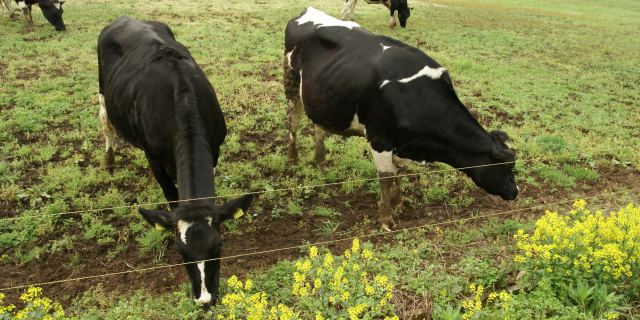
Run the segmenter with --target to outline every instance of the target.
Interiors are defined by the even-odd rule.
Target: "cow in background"
[[[56,31],[63,31],[67,29],[62,18],[62,15],[64,11],[62,7],[65,1],[53,0],[15,0],[18,6],[24,14],[27,25],[27,30],[31,32],[35,31],[31,12],[33,4],[39,6],[45,18],[55,27]],[[18,16],[15,12],[11,4],[11,0],[3,0],[5,5],[9,11],[10,17],[13,21],[18,21]]]
[[[406,22],[410,15],[411,10],[412,9],[408,7],[407,0],[363,0],[369,4],[382,4],[386,6],[390,11],[390,27],[392,28],[396,26],[395,13],[397,12],[398,16],[398,20],[400,23],[401,27],[406,28]],[[357,1],[358,0],[346,0],[341,14],[341,20],[344,20],[347,11],[350,10],[350,15],[351,21],[354,21],[354,11]]]
[[[194,300],[207,306],[216,302],[218,294],[222,243],[220,226],[223,221],[241,216],[249,208],[254,196],[249,194],[227,202],[220,206],[215,205],[215,191],[214,176],[221,146],[226,135],[226,124],[214,90],[204,73],[184,46],[175,40],[174,35],[168,26],[160,22],[139,20],[123,16],[102,30],[98,42],[99,101],[101,106],[99,116],[106,142],[105,167],[111,169],[115,165],[112,145],[116,132],[134,146],[143,150],[153,173],[171,207],[173,212],[139,209],[139,213],[153,227],[175,230],[174,249],[182,256],[191,285]]]
[[[361,28],[357,23],[338,20],[309,6],[301,15],[290,20],[285,31],[284,80],[285,95],[288,101],[288,116],[289,132],[288,159],[290,163],[298,163],[296,137],[303,110],[314,124],[316,157],[315,162],[322,167],[326,166],[324,143],[324,131],[344,135],[363,136],[368,141],[380,182],[380,193],[379,221],[383,229],[388,230],[393,223],[392,210],[401,202],[399,169],[413,162],[420,164],[436,161],[443,162],[461,170],[488,193],[501,196],[505,200],[515,200],[518,191],[513,172],[516,152],[505,143],[510,139],[507,134],[498,130],[487,132],[472,115],[456,95],[448,71],[420,50],[388,37],[374,34]]]

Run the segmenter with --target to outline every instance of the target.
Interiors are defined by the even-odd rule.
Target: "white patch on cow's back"
[[[410,77],[398,80],[398,82],[405,83],[407,83],[416,79],[423,76],[427,76],[435,80],[440,78],[441,76],[446,70],[444,67],[437,68],[433,68],[428,66],[425,66],[425,67],[412,76]]]
[[[19,1],[18,3],[18,7],[21,9],[23,9],[27,8],[27,6],[24,1]]]
[[[380,44],[382,47],[383,52],[386,50],[391,48],[393,46],[386,46],[382,43]]]
[[[378,152],[371,148],[371,150],[373,157],[374,163],[378,172],[390,173],[397,174],[398,168],[394,165],[392,151],[388,151]]]
[[[366,130],[365,126],[361,123],[360,124],[358,116],[356,113],[353,118],[350,125],[349,130],[355,131],[364,135],[366,134]]]
[[[379,89],[383,89],[381,88],[390,82],[390,80],[389,80],[384,80]]]
[[[355,27],[361,27],[358,23],[351,21],[343,21],[330,16],[325,13],[318,10],[312,7],[308,7],[305,14],[300,17],[295,21],[300,25],[311,21],[315,25],[319,25],[319,27],[328,27],[332,26],[345,27],[351,29]]]
[[[194,224],[192,222],[188,222],[181,220],[179,220],[177,225],[178,227],[178,232],[180,233],[180,237],[182,241],[185,245],[187,244],[186,235],[186,233],[189,227],[190,227]]]
[[[201,291],[199,299],[194,299],[195,302],[208,303],[210,302],[212,298],[211,294],[207,291],[205,284],[205,263],[200,261],[197,265],[197,266],[200,272],[201,280]]]

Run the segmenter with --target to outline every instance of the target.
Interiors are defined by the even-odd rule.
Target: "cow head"
[[[412,10],[408,7],[407,0],[397,0],[398,4],[397,8],[398,14],[398,19],[400,24],[402,28],[405,28],[406,26],[407,19],[409,18],[411,11]]]
[[[42,11],[45,18],[55,27],[56,31],[63,31],[67,29],[62,18],[62,15],[64,11],[62,7],[65,1],[53,0],[37,0],[37,2]]]
[[[216,303],[218,296],[220,262],[222,242],[220,231],[221,223],[248,209],[253,199],[253,195],[245,195],[220,206],[216,206],[208,202],[203,201],[180,204],[173,213],[139,208],[139,212],[146,221],[157,228],[163,228],[175,230],[175,238],[174,249],[182,256],[191,285],[194,302],[201,303],[206,307]]]
[[[511,200],[515,199],[519,191],[515,181],[513,171],[515,159],[515,150],[512,149],[505,143],[510,140],[507,134],[499,130],[495,130],[490,133],[492,140],[491,150],[488,155],[480,156],[480,163],[487,165],[475,168],[462,170],[471,177],[475,184],[482,188],[490,194],[501,196],[505,200]]]

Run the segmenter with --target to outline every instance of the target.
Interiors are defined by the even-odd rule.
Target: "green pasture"
[[[311,215],[323,217],[314,234],[329,240],[361,234],[355,225],[340,234],[336,232],[342,212],[359,202],[356,194],[378,195],[378,182],[361,180],[377,177],[365,139],[330,136],[326,139],[329,172],[323,172],[313,164],[313,135],[299,134],[300,165],[292,167],[287,164],[286,100],[281,82],[285,23],[309,5],[338,18],[344,0],[232,0],[198,1],[70,0],[64,6],[67,32],[57,33],[38,10],[34,10],[35,33],[26,33],[25,22],[11,22],[6,11],[0,10],[0,195],[0,266],[19,265],[29,268],[45,265],[42,254],[71,254],[68,269],[82,267],[82,257],[74,243],[104,247],[109,261],[131,246],[156,256],[156,264],[162,264],[167,234],[150,229],[133,208],[83,213],[76,219],[59,213],[166,201],[158,185],[148,174],[145,155],[120,139],[116,139],[116,170],[112,176],[103,170],[104,139],[98,118],[97,39],[102,28],[121,15],[168,23],[179,42],[187,47],[215,89],[227,122],[228,134],[223,145],[216,177],[217,194],[221,196],[259,189],[268,191],[251,208],[251,213],[275,219]],[[409,5],[414,8],[406,28],[389,29],[386,7],[358,3],[355,20],[367,30],[399,39],[424,51],[449,70],[459,97],[488,130],[500,129],[508,133],[517,152],[516,179],[521,189],[574,199],[593,194],[610,171],[636,173],[640,167],[640,38],[638,34],[640,2],[628,0],[605,1],[439,0],[433,1],[409,0]],[[424,302],[417,314],[425,314],[434,303],[454,303],[468,296],[468,284],[476,283],[502,290],[513,273],[513,235],[519,229],[533,231],[535,220],[521,218],[447,227],[439,244],[432,243],[433,238],[402,233],[379,251],[393,261],[411,263],[412,268],[395,268],[406,296]],[[424,167],[410,166],[408,174],[439,170],[443,172],[403,179],[404,206],[412,209],[438,203],[455,211],[472,210],[478,202],[471,194],[477,188],[467,177],[440,163]],[[143,312],[139,304],[145,297],[139,292],[126,307],[97,287],[75,302],[72,311],[105,318],[104,310],[112,310],[111,318]],[[609,211],[640,199],[637,191],[623,192],[638,187],[637,179],[594,200],[595,206]],[[229,234],[260,232],[251,216],[226,225]],[[181,291],[161,298],[181,305],[179,317],[198,313]],[[524,193],[513,203],[505,203],[505,210],[547,203]],[[346,198],[341,207],[326,207],[309,199]],[[348,181],[337,188],[319,187],[281,191],[273,190]],[[415,249],[423,252],[424,263],[400,258]],[[637,319],[640,301],[636,295],[625,315]],[[149,299],[146,312],[162,309],[163,302]],[[409,303],[397,303],[396,312],[408,315]],[[447,251],[447,266],[437,265]],[[309,121],[303,116],[303,130],[309,131]],[[126,228],[115,227],[118,221],[126,221]],[[145,206],[167,210],[165,204]]]

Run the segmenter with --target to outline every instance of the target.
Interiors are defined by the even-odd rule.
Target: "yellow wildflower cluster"
[[[255,286],[251,280],[247,280],[244,285],[234,275],[228,279],[227,286],[231,291],[220,300],[222,307],[217,309],[219,319],[296,319],[300,318],[321,320],[328,319],[377,319],[399,320],[393,313],[393,306],[389,304],[393,296],[393,286],[386,275],[371,275],[369,269],[375,265],[372,250],[361,248],[359,240],[355,238],[351,248],[345,251],[343,262],[341,256],[334,257],[330,252],[320,257],[318,248],[314,246],[310,248],[308,258],[298,260],[295,264],[291,289],[293,307],[288,307],[281,304],[277,306],[269,306],[267,294],[262,292],[252,294],[248,292]]]
[[[472,284],[470,286],[470,293],[474,294],[474,299],[462,302],[462,306],[466,312],[461,316],[465,320],[470,319],[485,308],[486,311],[488,307],[499,312],[506,312],[509,308],[509,302],[512,298],[505,290],[499,293],[493,292],[488,295],[487,301],[487,305],[483,307],[482,300],[484,290],[483,286]],[[505,319],[509,319],[509,317],[505,317]]]
[[[249,278],[244,284],[234,275],[227,281],[227,285],[233,292],[225,295],[221,300],[222,306],[226,307],[222,313],[218,314],[218,319],[246,319],[250,320],[269,319],[297,319],[294,313],[282,304],[277,307],[272,307],[269,311],[266,293],[262,292],[249,295],[243,289],[248,291],[253,288],[253,282]]]
[[[528,269],[542,270],[559,276],[582,277],[609,280],[620,280],[638,273],[640,265],[640,209],[635,207],[631,204],[617,212],[612,212],[606,217],[600,210],[594,213],[586,209],[586,201],[579,200],[574,203],[574,208],[568,216],[562,216],[555,212],[546,211],[545,215],[537,221],[534,233],[530,236],[521,230],[514,236],[517,240],[517,245],[522,254],[516,256],[513,261],[525,265]]]
[[[293,275],[292,295],[294,296],[294,302],[315,308],[315,319],[324,319],[346,311],[345,318],[352,319],[358,319],[380,317],[392,311],[389,301],[392,297],[393,285],[389,283],[388,276],[375,275],[372,283],[368,271],[363,271],[368,265],[372,265],[373,254],[371,250],[361,248],[359,239],[355,238],[351,248],[344,252],[344,260],[340,263],[335,262],[336,258],[330,253],[326,253],[323,259],[315,259],[318,250],[313,247],[310,251],[310,259],[296,263],[296,270]]]
[[[6,307],[1,306],[4,294],[0,292],[0,319],[28,319],[39,318],[48,320],[51,319],[65,319],[64,315],[64,311],[62,307],[59,303],[54,303],[49,299],[45,297],[41,297],[42,293],[42,289],[38,287],[29,287],[26,293],[22,294],[20,298],[25,302],[26,306],[23,310],[18,310],[14,315],[13,311],[17,308],[12,304]]]

